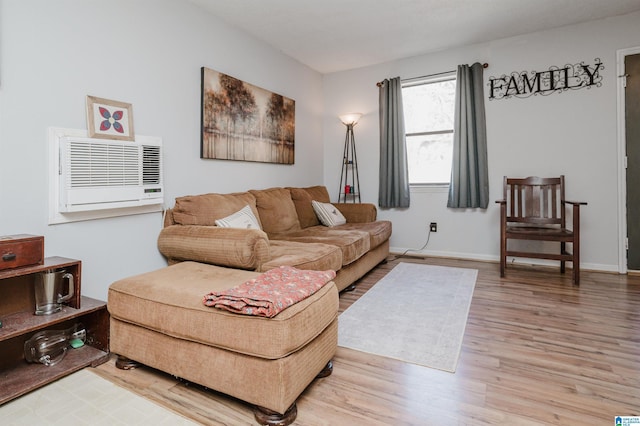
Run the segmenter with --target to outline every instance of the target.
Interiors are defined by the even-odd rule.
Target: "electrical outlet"
[[[429,226],[430,233],[431,232],[437,232],[437,223],[435,222],[431,222]]]

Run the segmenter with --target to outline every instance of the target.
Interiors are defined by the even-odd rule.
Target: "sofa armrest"
[[[377,209],[375,205],[370,203],[334,203],[333,205],[341,212],[346,219],[348,223],[363,223],[376,221],[377,217]]]
[[[213,226],[187,225],[171,225],[162,229],[158,238],[158,247],[161,253],[172,263],[187,260],[217,265],[250,270],[257,270],[270,259],[269,241],[266,233],[260,230],[250,229],[225,228]]]
[[[173,209],[165,209],[163,213],[163,228],[166,227],[176,224],[173,217]]]

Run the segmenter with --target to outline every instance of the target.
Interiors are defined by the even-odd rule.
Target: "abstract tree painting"
[[[203,67],[202,72],[201,115],[201,158],[233,160],[290,164],[294,164],[295,126],[295,101],[283,96],[252,85],[222,73]]]

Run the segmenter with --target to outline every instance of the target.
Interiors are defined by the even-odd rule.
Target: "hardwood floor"
[[[457,370],[453,374],[339,347],[334,360],[334,371],[331,376],[314,381],[299,399],[297,425],[473,425],[488,424],[523,425],[613,425],[616,415],[640,416],[640,277],[583,271],[580,287],[572,285],[570,271],[563,276],[554,268],[508,266],[505,278],[499,278],[499,264],[439,258],[422,259],[405,257],[379,266],[361,279],[355,291],[340,295],[340,312],[344,311],[400,261],[477,269],[479,271]],[[189,386],[161,373],[145,368],[129,371],[116,370],[113,360],[95,369],[99,374],[194,420],[206,425],[255,424],[251,408],[241,402],[197,386]]]

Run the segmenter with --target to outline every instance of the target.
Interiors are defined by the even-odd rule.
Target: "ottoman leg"
[[[118,369],[125,370],[129,370],[137,368],[141,366],[142,364],[121,355],[117,355],[116,363],[115,364]]]
[[[333,368],[333,364],[331,359],[324,368],[324,369],[320,371],[316,377],[317,378],[323,378],[328,376],[332,374]]]
[[[286,410],[285,414],[281,414],[263,407],[256,406],[254,410],[254,415],[257,422],[262,425],[269,426],[286,426],[293,423],[297,416],[297,407],[295,402]]]
[[[351,284],[351,285],[347,287],[342,291],[347,292],[351,292],[355,290],[356,288],[356,284]]]

